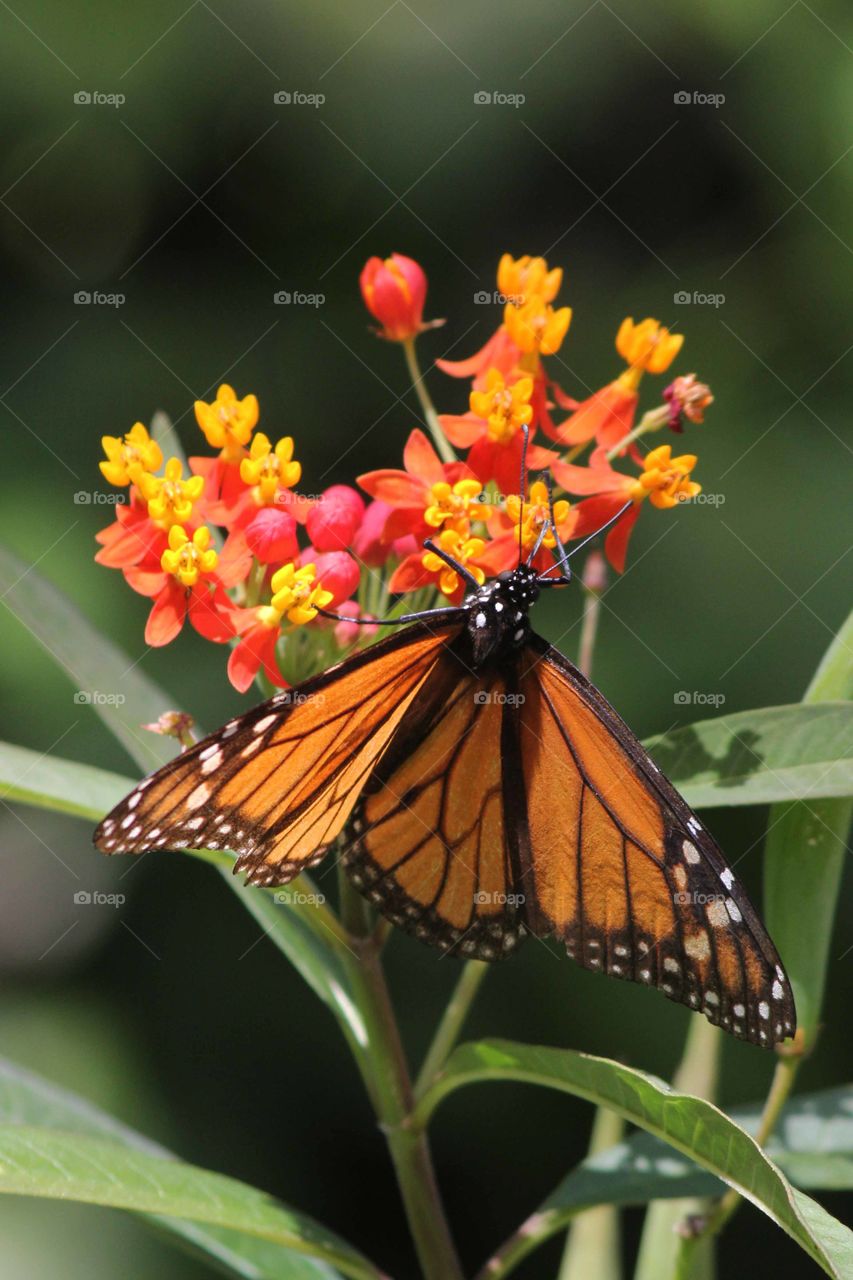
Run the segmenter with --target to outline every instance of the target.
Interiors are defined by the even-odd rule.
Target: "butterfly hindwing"
[[[369,772],[389,743],[402,716],[428,678],[441,652],[459,627],[414,625],[294,689],[288,690],[224,726],[143,781],[100,823],[94,842],[106,853],[141,853],[151,849],[226,848],[239,854],[235,870],[245,870],[250,882],[281,885],[320,860],[345,823]]]
[[[654,986],[737,1035],[767,1047],[791,1035],[795,1026],[794,999],[774,946],[715,842],[601,694],[562,655],[534,635],[522,661],[516,719],[532,859],[525,886],[527,923],[532,932],[561,936],[570,955],[586,967]]]
[[[389,749],[373,771],[354,814],[343,856],[351,880],[391,921],[426,942],[467,958],[493,960],[511,953],[523,935],[523,907],[508,841],[505,808],[508,780],[500,746],[505,705],[511,694],[511,677],[500,664],[474,672],[462,646],[451,647],[441,656],[422,699],[408,710]]]

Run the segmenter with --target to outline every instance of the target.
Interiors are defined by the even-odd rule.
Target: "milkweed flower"
[[[317,617],[317,609],[325,607],[331,603],[333,595],[316,581],[317,569],[313,562],[299,568],[293,563],[289,563],[278,570],[271,579],[272,598],[270,606],[279,616],[280,621],[285,618],[294,626],[304,625]]]
[[[523,354],[553,355],[560,349],[571,322],[572,308],[565,306],[556,310],[540,296],[534,294],[519,308],[507,302],[504,313],[504,325],[511,339]]]
[[[473,478],[464,463],[443,463],[424,433],[416,427],[410,434],[403,453],[404,469],[385,468],[366,473],[358,477],[358,484],[368,495],[385,503],[391,510],[383,535],[388,542],[408,533],[425,538],[436,526],[426,522],[425,511],[439,507],[453,498],[465,503],[464,492],[454,494],[453,490],[458,481]],[[472,505],[474,496],[469,492],[468,501]]]
[[[99,462],[99,469],[109,483],[118,487],[126,487],[135,482],[143,473],[157,471],[162,464],[163,456],[160,447],[149,435],[148,431],[141,422],[137,422],[123,437],[102,436],[102,446],[107,456],[106,461]]]
[[[190,518],[195,504],[200,500],[204,487],[204,479],[200,476],[192,476],[185,480],[182,475],[183,469],[180,459],[173,457],[167,460],[163,477],[144,472],[138,476],[138,488],[146,501],[149,516],[158,527],[168,530],[174,525],[185,525]]]
[[[513,492],[518,488],[523,450],[522,427],[531,423],[534,413],[533,405],[534,381],[531,376],[522,376],[510,382],[499,369],[492,367],[487,371],[484,387],[470,392],[470,412],[463,416],[441,415],[439,421],[449,440],[458,448],[470,448],[466,464],[483,484],[494,478],[502,494]],[[528,447],[527,463],[531,470],[546,469],[558,455],[531,442]]]
[[[466,590],[465,584],[457,572],[432,550],[421,550],[410,555],[396,568],[389,583],[389,590],[393,593],[409,592],[428,585],[436,585],[452,604],[458,604]],[[486,578],[486,573],[480,562],[486,546],[485,539],[451,528],[441,530],[434,540],[437,546],[462,566],[482,585]]]
[[[393,253],[388,259],[373,257],[367,261],[360,275],[360,288],[366,307],[381,326],[380,335],[388,340],[404,342],[413,339],[426,327],[422,318],[427,288],[427,277],[417,262],[401,254]]]
[[[683,335],[673,333],[650,317],[637,324],[629,316],[621,324],[615,340],[616,350],[629,365],[622,374],[580,404],[568,419],[557,427],[555,438],[568,445],[579,445],[595,439],[598,445],[611,449],[618,445],[632,430],[639,401],[639,385],[644,372],[656,374],[667,370],[683,344]]]
[[[231,602],[225,591],[221,574],[217,573],[220,558],[211,544],[210,530],[205,526],[197,528],[191,537],[182,526],[173,525],[169,531],[167,548],[162,552],[159,572],[150,568],[126,571],[127,582],[139,593],[154,598],[145,630],[145,642],[153,647],[163,646],[171,642],[181,631],[186,620],[205,638],[221,644],[234,633],[229,616]]]
[[[673,458],[670,444],[651,450],[643,459],[639,476],[631,476],[617,471],[609,465],[604,448],[593,452],[588,468],[559,462],[553,464],[552,470],[556,479],[569,493],[593,495],[576,506],[578,521],[575,531],[576,537],[591,532],[612,518],[629,500],[633,505],[609,532],[605,540],[605,548],[609,561],[618,572],[623,572],[629,539],[645,498],[658,509],[670,509],[700,493],[702,486],[689,478],[697,462],[697,456],[686,454]]]
[[[541,574],[554,563],[553,552],[557,544],[553,529],[547,487],[543,481],[537,480],[530,485],[528,498],[522,501],[518,495],[508,495],[505,501],[505,510],[490,523],[489,529],[493,536],[480,558],[480,562],[492,576],[515,567],[519,559],[519,550],[524,561],[540,543],[531,564]],[[576,511],[566,499],[559,499],[554,502],[553,515],[560,541],[564,543],[574,536],[577,519]]]
[[[292,489],[299,482],[302,472],[301,464],[293,459],[294,443],[292,437],[280,438],[274,447],[264,433],[258,432],[252,440],[249,455],[240,460],[240,478],[252,491],[252,495],[257,505],[267,505],[276,501],[277,495],[281,489]]]
[[[546,258],[527,255],[514,259],[510,253],[504,253],[499,262],[497,272],[497,280],[498,290],[508,302],[516,306],[522,306],[533,294],[541,297],[544,302],[549,303],[554,300],[562,284],[563,276],[562,267],[549,270]]]
[[[248,444],[259,417],[259,407],[257,397],[251,394],[239,400],[231,385],[223,384],[218,388],[216,399],[210,403],[199,400],[193,404],[197,422],[211,447],[220,450],[223,458],[232,462],[243,457],[245,448]]]
[[[287,683],[278,666],[278,652],[284,624],[290,631],[316,619],[318,607],[326,607],[332,600],[332,593],[316,582],[316,566],[312,563],[299,567],[293,561],[274,572],[270,585],[273,596],[267,605],[231,610],[231,623],[240,639],[228,659],[228,678],[239,692],[246,692],[261,669],[274,687],[286,687]]]

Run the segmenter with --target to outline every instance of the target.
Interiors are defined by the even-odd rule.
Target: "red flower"
[[[362,564],[376,569],[385,565],[391,555],[403,558],[417,549],[417,540],[411,535],[407,534],[393,540],[386,540],[384,534],[393,510],[386,502],[374,501],[367,506],[363,520],[353,539],[352,550]]]
[[[394,253],[384,261],[378,257],[370,257],[360,274],[360,286],[365,305],[382,327],[380,336],[393,341],[408,341],[426,328],[422,318],[428,280],[419,264],[406,256]]]
[[[159,569],[148,563],[125,569],[125,578],[134,590],[154,600],[145,629],[145,642],[154,647],[164,646],[177,637],[187,619],[199,634],[215,642],[224,642],[234,634],[231,616],[232,603],[224,589],[245,577],[251,557],[239,542],[223,549],[221,558],[210,545],[210,530],[203,525],[190,537],[182,526],[174,525],[169,532],[167,548],[163,551]]]
[[[413,429],[404,450],[404,469],[381,469],[358,476],[358,484],[371,496],[392,508],[383,532],[383,539],[389,542],[407,533],[414,533],[420,540],[434,532],[440,525],[430,523],[427,513],[447,499],[446,490],[451,490],[461,481],[470,483],[471,473],[463,463],[442,463],[430,442],[420,429]],[[474,487],[478,492],[480,487],[475,481]],[[482,515],[488,514],[483,507]]]
[[[248,691],[261,668],[271,684],[279,688],[287,687],[287,682],[278,669],[277,660],[277,643],[281,633],[278,619],[267,619],[268,610],[262,607],[250,609],[233,609],[231,613],[233,626],[240,639],[230,655],[227,667],[228,678],[235,689],[242,693]]]
[[[302,561],[314,563],[316,570],[316,579],[321,586],[333,595],[328,607],[335,609],[350,598],[357,589],[360,581],[360,571],[358,563],[345,551],[337,551],[315,552],[309,547],[302,555]]]
[[[297,522],[291,514],[276,507],[263,507],[258,509],[245,528],[244,534],[246,543],[251,553],[263,564],[281,564],[298,557],[299,551],[297,539]]]

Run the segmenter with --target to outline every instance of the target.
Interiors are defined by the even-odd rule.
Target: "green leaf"
[[[164,1158],[171,1158],[170,1152],[99,1109],[94,1104],[4,1059],[0,1059],[0,1125],[41,1126],[63,1130],[67,1133],[107,1138],[132,1150]],[[227,1274],[246,1280],[338,1280],[339,1273],[324,1262],[298,1254],[282,1246],[239,1231],[158,1215],[143,1215],[146,1221],[168,1236],[178,1236],[186,1247],[214,1262]]]
[[[95,822],[114,806],[135,784],[133,779],[94,767],[58,758],[0,741],[0,799],[28,804],[40,808],[63,812]]]
[[[0,546],[0,592],[6,605],[65,671],[80,690],[110,695],[120,693],[125,700],[96,698],[91,705],[144,772],[165,762],[175,753],[170,739],[143,731],[139,725],[156,719],[162,711],[176,708],[175,700],[150,679],[80,613],[64,594]],[[360,1060],[366,1039],[340,955],[345,942],[333,914],[324,906],[297,900],[300,888],[308,899],[317,896],[307,876],[291,884],[287,904],[279,906],[270,892],[243,888],[231,873],[233,857],[212,851],[189,851],[219,867],[230,888],[318,995],[333,1010],[356,1057]],[[51,772],[54,777],[53,802],[43,807],[64,807],[79,775],[62,770],[66,763],[54,758],[40,770],[42,791],[30,790],[30,802],[43,804]],[[38,767],[32,759],[19,756],[8,761],[12,776],[0,775],[0,785],[24,786]],[[95,769],[87,775],[90,786],[111,786],[109,774],[97,781]],[[96,814],[80,814],[99,820],[119,795]],[[15,771],[24,763],[24,776]]]
[[[655,1201],[718,1197],[724,1189],[722,1181],[649,1132],[640,1132],[587,1159],[569,1173],[495,1256],[495,1263],[483,1276],[507,1276],[524,1257],[571,1224],[578,1213],[601,1204],[623,1207]],[[800,1188],[846,1190],[853,1189],[853,1084],[795,1098],[782,1110],[777,1131],[765,1151]],[[750,1134],[757,1131],[762,1111],[761,1104],[733,1110],[730,1117]]]
[[[645,744],[661,768],[693,807],[702,808],[853,795],[853,704],[839,701],[763,708],[701,721],[649,740]]]
[[[794,1189],[748,1134],[711,1103],[676,1092],[655,1077],[611,1061],[572,1051],[492,1040],[460,1046],[449,1058],[447,1066],[416,1107],[416,1123],[424,1125],[440,1100],[459,1087],[476,1082],[514,1080],[555,1088],[610,1108],[669,1145],[733,1187],[781,1226],[830,1277],[853,1277],[853,1234]]]
[[[765,919],[792,983],[799,1025],[807,1049],[818,1034],[833,924],[843,868],[846,842],[853,814],[853,802],[849,799],[816,799],[809,802],[781,803],[770,808],[765,849]],[[853,710],[853,618],[852,612],[826,653],[805,696],[804,708],[817,709],[828,699],[846,699],[848,708]]]
[[[0,1192],[82,1202],[183,1219],[240,1232],[330,1263],[353,1280],[379,1280],[381,1274],[369,1261],[323,1227],[258,1190],[240,1182],[176,1160],[131,1149],[116,1142],[42,1127],[8,1125],[0,1127]]]

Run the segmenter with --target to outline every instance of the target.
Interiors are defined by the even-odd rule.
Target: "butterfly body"
[[[571,957],[586,968],[654,987],[738,1036],[768,1048],[794,1033],[795,1017],[792,991],[772,943],[716,843],[605,699],[571,663],[531,630],[528,612],[547,579],[524,564],[467,594],[460,606],[431,611],[393,635],[228,723],[140,784],[100,825],[94,840],[107,854],[170,848],[227,848],[238,854],[234,869],[258,886],[283,885],[336,848],[354,885],[393,923],[448,954],[491,961],[508,956],[527,935],[560,939]]]

